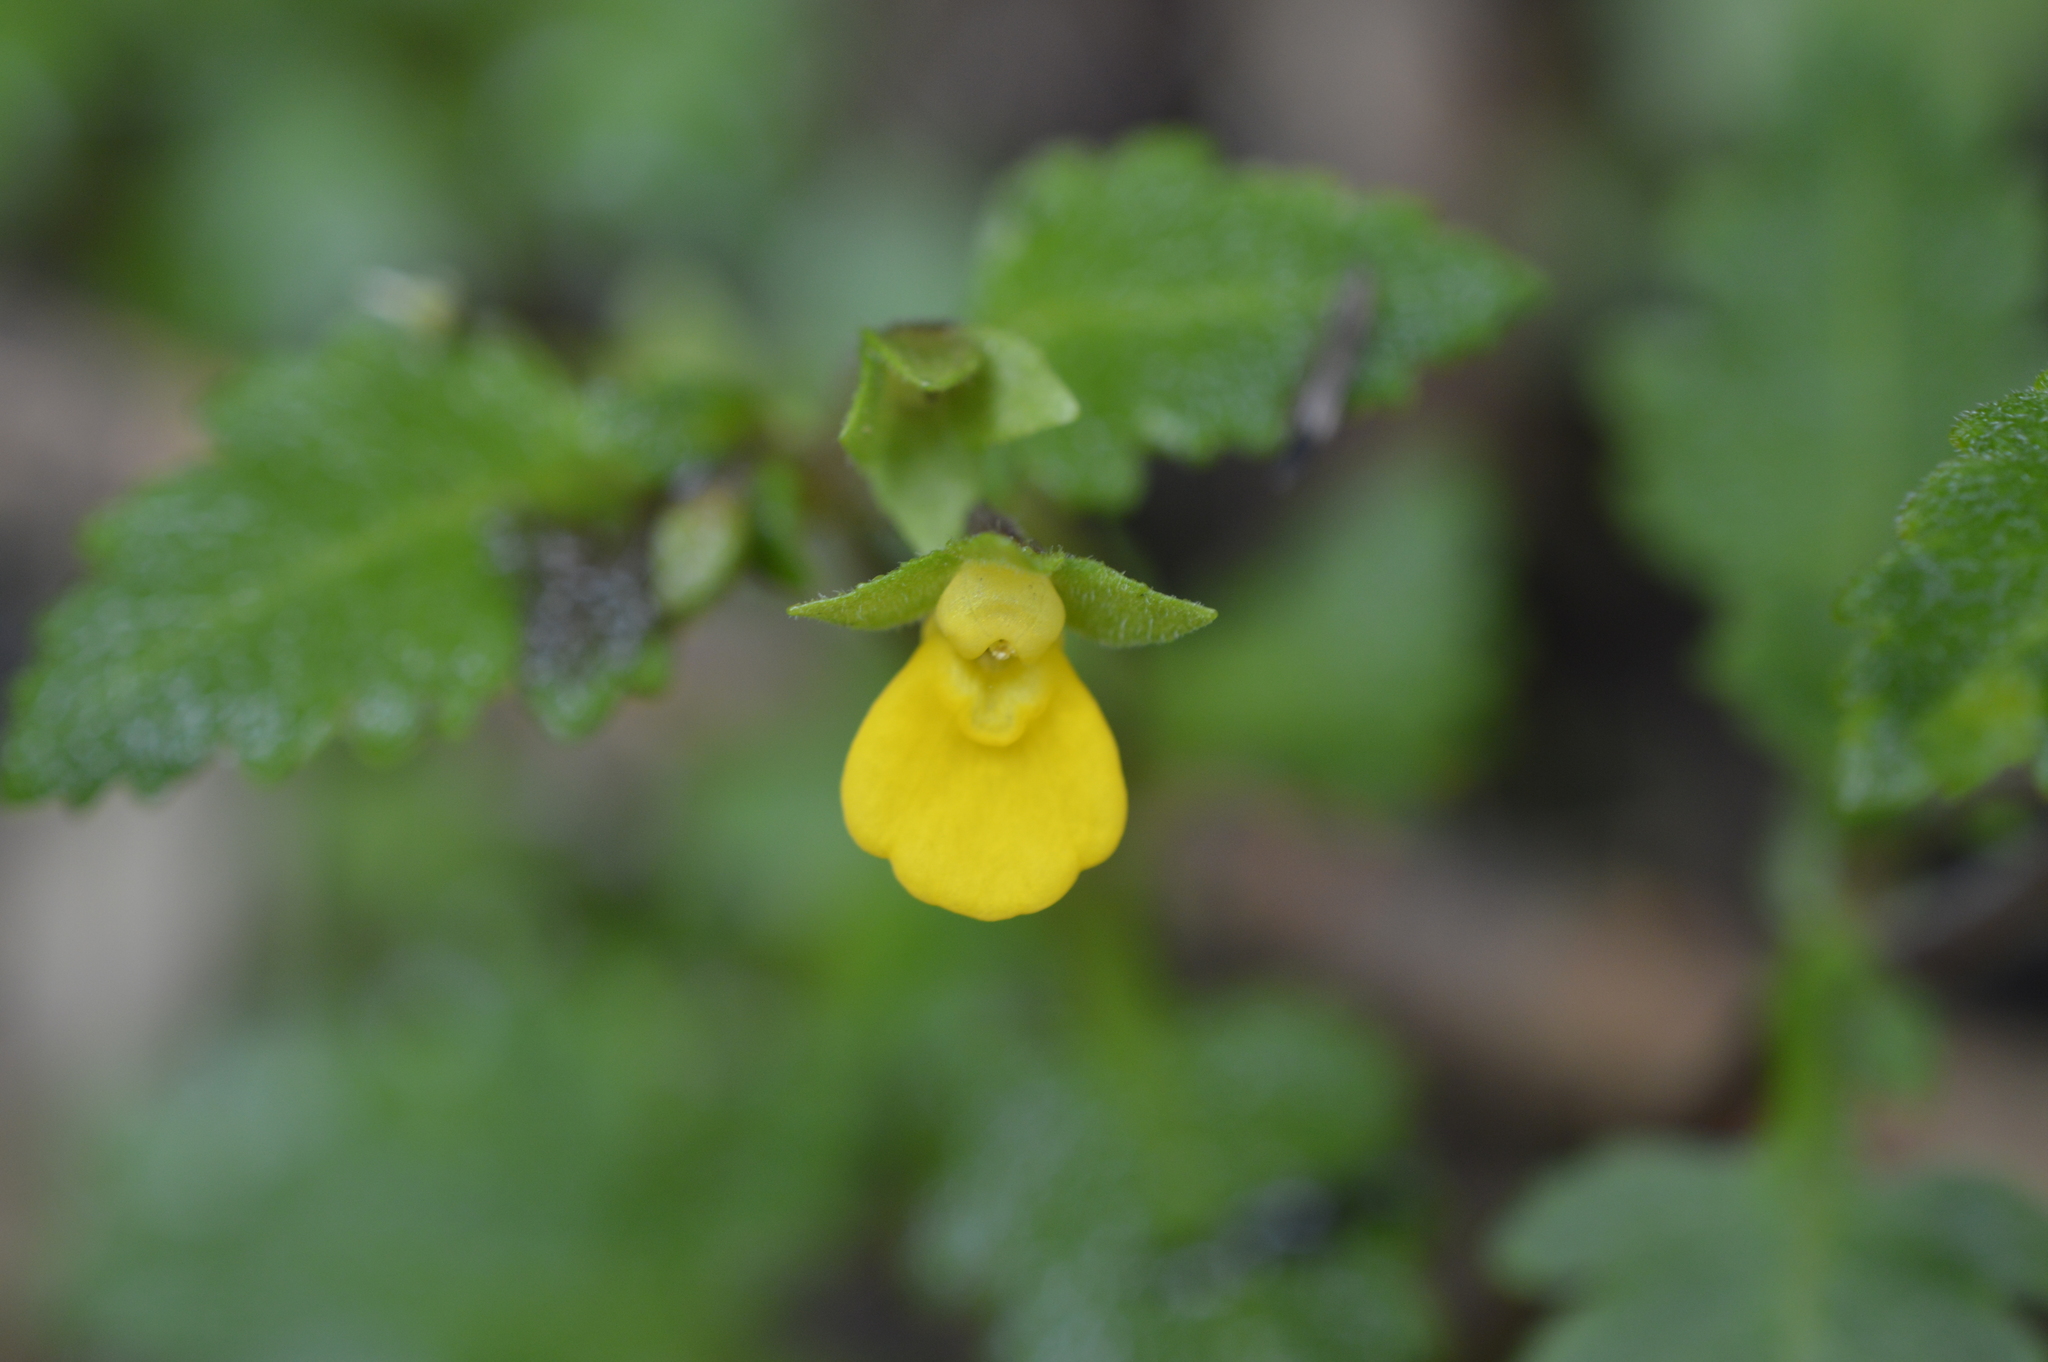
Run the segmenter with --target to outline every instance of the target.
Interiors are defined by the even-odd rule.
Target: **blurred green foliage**
[[[215,342],[306,337],[357,293],[390,325],[257,364],[212,407],[212,463],[160,482],[109,510],[87,538],[94,573],[51,617],[15,707],[5,779],[15,795],[156,787],[224,748],[269,775],[305,762],[337,735],[388,758],[429,728],[466,729],[510,685],[557,734],[597,726],[624,694],[659,687],[671,625],[707,612],[752,567],[785,585],[846,546],[815,542],[834,505],[856,497],[817,459],[860,327],[862,372],[845,443],[915,546],[950,541],[980,500],[1058,516],[1130,510],[1151,454],[1275,453],[1290,409],[1354,277],[1369,277],[1376,305],[1350,404],[1406,397],[1424,369],[1491,342],[1541,292],[1535,274],[1477,237],[1316,174],[1228,167],[1199,136],[1056,148],[1024,165],[995,199],[970,262],[967,178],[930,153],[842,136],[823,117],[858,25],[807,0],[18,0],[0,9],[0,229],[56,251],[125,303]],[[605,826],[581,846],[526,808],[539,781],[530,759],[443,752],[398,774],[315,766],[290,795],[304,812],[306,902],[266,922],[242,1011],[222,1019],[71,1168],[53,1293],[62,1342],[165,1361],[843,1356],[854,1344],[805,1336],[805,1300],[884,1242],[886,1308],[977,1325],[1005,1362],[1424,1359],[1446,1344],[1424,1271],[1432,1215],[1400,1060],[1344,1012],[1270,983],[1186,995],[1142,922],[1149,866],[1130,854],[1046,917],[994,929],[912,905],[842,834],[834,776],[891,658],[870,640],[797,643],[747,689],[768,716],[679,738],[674,789],[543,792]],[[1612,135],[1636,151],[1722,153],[1678,176],[1660,249],[1673,298],[1607,335],[1593,367],[1617,439],[1623,506],[1649,550],[1714,607],[1715,685],[1806,781],[1828,769],[1837,593],[1882,545],[1896,499],[1938,452],[1932,437],[2042,359],[2040,246],[2046,218],[2004,141],[2048,34],[2027,0],[1607,0]],[[1537,1362],[1723,1358],[2021,1361],[2040,1354],[2012,1307],[2048,1303],[2048,1224],[2011,1195],[1981,1182],[1875,1184],[1854,1171],[1844,1133],[1858,1098],[1925,1077],[1928,1030],[1846,916],[1837,845],[1803,846],[1785,921],[1767,1138],[1749,1150],[1625,1147],[1541,1185],[1499,1240],[1503,1279],[1562,1312],[1538,1333]],[[1163,758],[1133,773],[1217,764],[1406,812],[1446,795],[1482,760],[1512,672],[1513,608],[1501,491],[1475,464],[1397,455],[1313,506],[1287,538],[1216,586],[1225,619],[1161,666],[1106,671],[1106,707]],[[1906,518],[1904,544],[1852,609],[1873,639],[1856,690],[1866,787],[1892,797],[1961,786],[2040,747],[2034,394],[1966,423],[1966,458],[1944,469]],[[1044,559],[1078,636],[1152,643],[1209,620],[1088,558]],[[809,610],[861,626],[908,622],[945,583],[943,551]],[[454,340],[454,280],[560,327],[590,382],[487,324]],[[838,506],[848,541],[872,547],[862,511]]]
[[[2038,320],[2047,219],[2030,182],[1996,147],[1955,133],[1890,69],[1842,60],[1817,64],[1785,121],[1742,158],[1698,172],[1675,193],[1665,225],[1667,267],[1682,302],[1626,321],[1599,351],[1595,384],[1618,440],[1620,505],[1646,548],[1701,591],[1716,608],[1705,657],[1711,681],[1781,758],[1814,782],[1831,772],[1836,723],[1833,692],[1849,639],[1832,614],[1839,594],[1884,545],[1892,511],[1940,453],[1940,436],[1958,409],[2012,387],[2048,353]]]
[[[1837,758],[1838,686],[1851,639],[1834,614],[1843,590],[1883,547],[1897,503],[1933,462],[1953,413],[2015,384],[2048,354],[2041,324],[2045,215],[2032,177],[2008,145],[2048,35],[2038,9],[1991,0],[1936,6],[1868,0],[1645,1],[1611,6],[1609,82],[1639,149],[1706,153],[1675,179],[1661,226],[1661,276],[1677,297],[1612,326],[1595,353],[1593,385],[1618,446],[1617,503],[1642,544],[1709,604],[1706,675],[1802,789],[1781,812],[1763,880],[1778,929],[1766,1104],[1755,1139],[1729,1148],[1619,1144],[1539,1183],[1496,1238],[1496,1275],[1562,1306],[1521,1355],[1531,1362],[1619,1362],[1623,1359],[2034,1359],[2043,1353],[2018,1306],[2038,1303],[2048,1280],[2048,1220],[2014,1193],[1985,1182],[1935,1179],[1888,1186],[1859,1168],[1856,1113],[1870,1097],[1924,1092],[1935,1048],[1925,1008],[1889,974],[1827,802]],[[1906,704],[1936,703],[1933,670],[1960,682],[1975,659],[1863,658],[1857,670],[1863,714],[1852,734],[1850,795],[1924,793],[1930,783],[1906,749]],[[1982,611],[1965,609],[1945,638],[1925,624],[1960,603],[1909,549],[1855,607],[1868,630],[1918,609],[1920,642],[1985,646]],[[1987,525],[1964,532],[1982,552]]]
[[[1722,150],[1797,120],[1810,93],[1811,59],[1816,51],[1862,50],[1905,57],[1895,73],[1910,83],[1909,99],[1957,130],[1996,131],[2030,100],[2038,99],[2038,60],[2048,41],[2048,12],[2028,0],[1772,0],[1600,0],[1594,9],[1610,128],[1647,154],[1684,155]]]
[[[1097,969],[1094,1025],[1077,1035],[1080,1064],[1042,1054],[1017,1056],[949,1115],[953,1133],[934,1188],[911,1229],[917,1279],[940,1300],[993,1308],[989,1354],[1006,1362],[1074,1362],[1078,1359],[1413,1359],[1431,1355],[1438,1341],[1409,1230],[1362,1215],[1341,1196],[1385,1195],[1404,1136],[1399,1070],[1341,1014],[1279,993],[1236,995],[1187,1011],[1161,1009],[1133,990],[1135,979]]]
[[[1786,1184],[1786,1170],[1756,1155],[1702,1146],[1637,1143],[1612,1146],[1544,1180],[1499,1233],[1494,1253],[1502,1278],[1567,1304],[1522,1355],[1529,1362],[1832,1362],[2031,1362],[2045,1355],[2013,1307],[2048,1302],[2048,1218],[2018,1195],[1986,1179],[1936,1175],[1897,1185],[1855,1184],[1820,1214],[1807,1214],[1816,1188]]]
[[[686,242],[729,246],[757,233],[810,154],[826,69],[817,55],[830,13],[797,0],[597,0],[587,4],[264,0],[14,0],[0,16],[0,204],[20,224],[83,221],[66,246],[123,293],[204,334],[241,340],[305,335],[325,324],[371,266],[451,267],[486,293],[500,294],[543,270]],[[122,157],[114,193],[82,211],[64,168],[90,165],[117,146]]]
[[[832,781],[847,732],[885,668],[871,643],[829,640],[826,666],[789,680],[772,713],[695,745],[669,799],[614,832],[602,861],[534,840],[536,780],[490,744],[445,752],[395,773],[316,765],[302,786],[308,843],[306,902],[273,928],[258,1015],[202,1046],[75,1167],[60,1317],[75,1343],[177,1361],[317,1356],[511,1357],[840,1356],[797,1328],[803,1297],[909,1187],[908,1279],[939,1311],[992,1311],[992,1356],[1422,1358],[1438,1332],[1420,1270],[1423,1224],[1408,1181],[1409,1085],[1385,1044],[1331,1005],[1271,986],[1190,1003],[1156,978],[1155,949],[1113,898],[995,930],[913,904],[841,834]]]
[[[797,997],[708,963],[685,973],[630,955],[533,978],[459,958],[416,960],[369,996],[317,1017],[281,1019],[237,1035],[133,1120],[104,1156],[69,1308],[91,1342],[157,1358],[228,1359],[370,1355],[457,1359],[752,1355],[780,1281],[820,1245],[848,1210],[854,1189],[843,1168],[857,1130],[833,1111],[831,1075],[818,1073],[812,1017]]]
[[[1482,467],[1435,451],[1401,453],[1323,499],[1279,545],[1241,570],[1219,596],[1219,624],[1178,649],[1154,679],[1159,742],[1178,759],[1226,763],[1391,808],[1413,808],[1450,791],[1476,764],[1511,677],[1511,604],[1500,492]]]

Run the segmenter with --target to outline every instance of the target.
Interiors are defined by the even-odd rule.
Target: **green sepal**
[[[1064,557],[1050,574],[1067,610],[1067,629],[1098,643],[1115,648],[1166,643],[1207,626],[1217,618],[1217,612],[1209,607],[1161,593],[1094,560],[1081,557]]]
[[[1217,617],[1214,609],[1161,593],[1093,559],[1031,549],[1004,535],[990,532],[962,539],[912,560],[845,593],[792,607],[789,614],[862,629],[889,629],[912,623],[931,613],[943,591],[963,562],[998,561],[1049,575],[1067,611],[1066,629],[1104,646],[1125,647],[1168,642],[1208,625]]]
[[[992,448],[1071,422],[1079,415],[1079,404],[1035,346],[1023,338],[992,328],[922,323],[863,333],[860,383],[840,433],[840,442],[866,477],[876,499],[914,549],[935,550],[959,534],[973,505],[1002,491],[1008,480],[1000,464],[987,455]]]
[[[818,620],[851,628],[870,630],[890,629],[913,623],[930,613],[962,561],[958,551],[949,547],[919,556],[844,593],[792,606],[788,612],[793,617]]]

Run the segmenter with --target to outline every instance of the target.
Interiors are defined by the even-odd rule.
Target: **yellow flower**
[[[900,883],[918,899],[977,919],[998,920],[1045,909],[1066,894],[1081,870],[1100,864],[1116,849],[1125,826],[1127,800],[1116,743],[1094,699],[1071,667],[1061,645],[1066,609],[1047,575],[1003,562],[971,561],[960,566],[924,623],[919,648],[869,709],[849,752],[841,784],[842,808],[851,837],[865,852],[888,859]]]

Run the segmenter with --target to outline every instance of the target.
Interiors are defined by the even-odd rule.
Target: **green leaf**
[[[844,593],[791,607],[788,612],[793,617],[819,620],[856,629],[889,629],[916,622],[930,613],[962,561],[957,550],[946,548],[922,555]]]
[[[961,534],[972,506],[1002,492],[1003,476],[986,456],[990,448],[1074,419],[1078,410],[1072,396],[1030,342],[995,330],[922,324],[863,333],[860,383],[840,434],[841,443],[865,475],[877,500],[916,550],[934,550]]]
[[[648,491],[654,474],[645,455],[609,434],[562,377],[531,354],[500,339],[454,348],[382,328],[358,328],[306,356],[262,362],[225,389],[208,409],[217,444],[214,460],[140,490],[98,515],[84,537],[90,576],[43,621],[36,658],[18,682],[3,769],[10,795],[83,800],[114,779],[152,790],[227,748],[252,772],[281,775],[342,735],[379,750],[402,748],[429,726],[458,734],[519,669],[523,649],[520,594],[490,540],[505,541],[507,518],[532,512],[555,523],[615,517]]]
[[[1288,994],[1259,992],[1165,1019],[1163,1050],[1118,1050],[1092,1066],[1043,1055],[1005,1071],[953,1117],[936,1186],[911,1226],[914,1279],[942,1304],[991,1310],[990,1354],[1007,1362],[1064,1362],[1079,1357],[1150,1362],[1228,1362],[1253,1356],[1299,1362],[1418,1359],[1435,1354],[1437,1327],[1418,1268],[1418,1246],[1400,1223],[1344,1212],[1332,1187],[1383,1170],[1406,1136],[1403,1085],[1387,1056],[1337,1011]]]
[[[1689,299],[1681,308],[1635,317],[1607,338],[1597,368],[1599,396],[1619,442],[1622,511],[1644,544],[1716,608],[1705,657],[1711,682],[1786,761],[1811,779],[1826,781],[1834,760],[1837,679],[1850,638],[1832,615],[1839,594],[1887,545],[1892,512],[1937,458],[1954,412],[2018,383],[2048,352],[2038,319],[2047,219],[2023,169],[1997,149],[1955,141],[1908,93],[1880,73],[1837,69],[1775,142],[1724,169],[1695,177],[1675,203],[1667,225],[1669,271]]]
[[[1528,1362],[1896,1362],[2038,1362],[2044,1353],[2010,1307],[2014,1294],[2039,1295],[2048,1221],[2010,1192],[1979,1180],[1944,1177],[1894,1187],[1856,1186],[1836,1217],[1817,1222],[1800,1210],[1805,1194],[1756,1153],[1639,1141],[1612,1147],[1542,1181],[1510,1218],[1493,1245],[1496,1271],[1505,1283],[1566,1303],[1521,1355]]]
[[[1392,195],[1360,196],[1320,173],[1228,169],[1201,138],[1151,132],[1099,153],[1069,147],[1046,153],[1018,173],[985,222],[973,316],[1033,341],[1080,399],[1081,419],[1021,443],[1009,458],[1017,474],[1067,504],[1110,510],[1128,508],[1140,496],[1146,452],[1197,462],[1229,449],[1269,454],[1283,442],[1291,402],[1346,275],[1369,270],[1378,292],[1377,318],[1352,396],[1359,405],[1382,405],[1407,398],[1422,368],[1484,346],[1541,292],[1534,272],[1472,235],[1443,228],[1419,202]]]
[[[1846,597],[1843,615],[1860,636],[1848,672],[1840,793],[1851,807],[1902,806],[1936,791],[1959,795],[2008,767],[2038,759],[2048,735],[2042,688],[2048,673],[2048,374],[2031,388],[1964,415],[1951,434],[1957,455],[1938,467],[1912,496],[1898,520],[1899,545]]]
[[[1066,628],[1079,636],[1115,648],[1169,642],[1214,621],[1216,611],[1154,590],[1092,559],[1029,549],[998,533],[983,533],[921,556],[848,592],[790,608],[789,614],[864,629],[889,629],[917,621],[930,613],[963,561],[998,560],[1050,575],[1067,613]]]
[[[1117,572],[1098,561],[1080,557],[1063,557],[1051,573],[1067,613],[1067,628],[1085,638],[1115,648],[1170,642],[1214,622],[1218,612],[1206,606],[1166,595]]]
[[[1164,746],[1184,758],[1231,764],[1384,805],[1407,806],[1444,794],[1470,771],[1505,693],[1511,667],[1509,578],[1500,491],[1479,469],[1452,458],[1401,456],[1321,502],[1273,553],[1249,565],[1220,600],[1225,623],[1184,646],[1157,674],[1155,711]]]

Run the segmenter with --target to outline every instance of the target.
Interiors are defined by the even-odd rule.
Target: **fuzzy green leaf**
[[[1521,1356],[1527,1362],[1895,1362],[2039,1362],[2044,1353],[2011,1308],[2015,1294],[2038,1299],[2048,1258],[2048,1220],[2012,1193],[1978,1179],[1942,1177],[1895,1187],[1853,1186],[1837,1213],[1814,1220],[1797,1209],[1806,1195],[1758,1155],[1668,1144],[1633,1143],[1610,1148],[1543,1181],[1505,1225],[1494,1245],[1496,1272],[1507,1283],[1566,1303]]]
[[[1778,142],[1732,167],[1696,178],[1668,220],[1670,270],[1693,301],[1680,310],[1635,318],[1608,338],[1597,373],[1599,392],[1619,441],[1622,509],[1644,544],[1716,607],[1705,658],[1712,682],[1797,771],[1824,782],[1834,762],[1837,678],[1850,641],[1832,613],[1842,590],[1884,550],[1898,503],[1940,456],[1942,434],[1958,411],[2023,381],[2048,352],[2038,320],[2048,223],[2027,178],[1998,151],[1957,141],[1908,93],[1873,74],[1848,71],[1820,91]]]
[[[1098,561],[1079,557],[1063,557],[1051,574],[1067,613],[1067,628],[1086,638],[1113,648],[1166,643],[1209,625],[1218,613],[1207,606],[1166,595],[1117,572]]]
[[[840,434],[841,443],[864,473],[875,496],[913,548],[931,551],[961,534],[972,506],[1002,491],[1003,476],[987,455],[994,446],[1073,420],[1078,410],[1072,395],[1030,342],[994,329],[919,325],[863,334],[860,383]]]
[[[1067,613],[1066,627],[1077,635],[1107,646],[1122,647],[1168,642],[1208,625],[1217,615],[1213,609],[1155,591],[1093,559],[1028,549],[1000,534],[986,533],[961,540],[908,562],[841,595],[792,607],[789,614],[864,629],[887,629],[917,621],[929,614],[963,561],[1000,560],[1051,576]]]
[[[313,354],[259,364],[223,391],[208,410],[218,447],[213,461],[141,489],[97,516],[84,538],[91,575],[43,621],[37,657],[18,683],[3,773],[12,796],[85,799],[112,780],[152,790],[227,748],[251,771],[273,775],[293,769],[338,735],[378,749],[402,748],[428,726],[459,733],[520,668],[523,648],[520,592],[500,549],[511,517],[532,513],[558,521],[613,517],[659,479],[656,463],[608,430],[560,375],[521,348],[495,339],[456,349],[379,327],[348,331]]]
[[[2048,531],[2048,374],[2032,387],[1964,415],[1951,434],[1958,455],[1938,467],[1912,496],[1898,520],[1899,545],[1848,595],[1844,616],[1861,635],[1848,672],[1841,784],[1843,802],[1860,807],[1903,805],[1937,791],[1960,794],[2012,765],[2038,760],[2048,739]]]
[[[1475,236],[1443,228],[1419,202],[1392,195],[1361,196],[1322,174],[1226,168],[1203,140],[1189,134],[1152,132],[1101,153],[1056,149],[1024,168],[997,203],[985,227],[973,316],[1033,341],[1080,399],[1081,419],[1021,443],[1009,454],[1016,473],[1068,504],[1112,510],[1130,507],[1141,493],[1144,455],[1153,450],[1181,460],[1203,460],[1226,449],[1269,454],[1282,443],[1293,398],[1346,275],[1370,271],[1378,295],[1377,317],[1352,396],[1362,406],[1402,401],[1412,390],[1421,369],[1485,345],[1541,292],[1535,273]]]
[[[948,547],[915,558],[844,593],[790,607],[788,614],[798,618],[814,619],[851,628],[873,630],[890,629],[913,623],[929,614],[962,562],[957,551]]]

